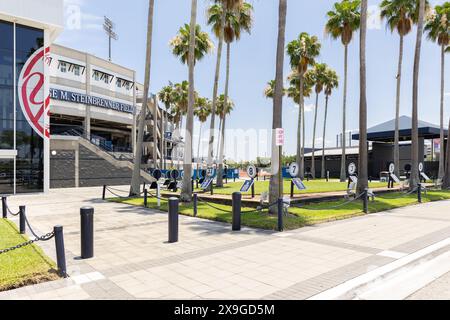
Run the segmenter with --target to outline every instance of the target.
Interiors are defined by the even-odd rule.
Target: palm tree
[[[395,174],[399,177],[400,171],[399,137],[399,127],[400,107],[401,89],[402,69],[404,45],[404,37],[411,32],[413,24],[417,22],[418,14],[418,0],[383,0],[380,5],[381,11],[380,15],[382,19],[386,19],[387,26],[391,32],[397,31],[400,38],[399,53],[397,78],[396,101],[395,132],[394,145],[394,152]]]
[[[273,131],[272,148],[272,175],[270,183],[269,202],[274,203],[280,199],[283,195],[283,183],[280,160],[282,155],[282,147],[277,147],[276,144],[275,130],[282,127],[283,95],[283,82],[284,78],[283,74],[284,60],[285,40],[286,26],[287,4],[287,0],[279,0],[279,12],[278,33],[276,62],[276,69],[275,86],[273,102],[273,120],[272,127]],[[270,213],[277,213],[277,208],[271,206]],[[274,167],[278,164],[278,168]]]
[[[339,80],[338,76],[336,72],[329,67],[325,72],[324,82],[325,104],[325,108],[324,125],[323,130],[322,153],[322,160],[321,177],[322,179],[326,178],[325,156],[326,138],[327,119],[328,113],[328,108],[329,98],[332,94],[333,90],[338,88],[339,84]]]
[[[146,53],[145,70],[144,90],[143,95],[143,101],[138,131],[138,144],[136,151],[130,191],[130,196],[136,196],[140,195],[141,170],[142,160],[142,144],[144,137],[145,120],[146,116],[148,101],[148,97],[150,89],[150,76],[151,68],[152,46],[153,21],[154,9],[154,0],[149,0],[149,4],[147,28]]]
[[[418,122],[418,105],[419,83],[420,60],[421,56],[421,49],[424,26],[424,20],[426,5],[426,0],[420,0],[418,19],[417,26],[417,35],[415,51],[414,67],[413,76],[413,95],[412,118],[412,146],[411,150],[412,154],[411,158],[412,160],[412,170],[410,178],[410,186],[411,190],[414,190],[419,182],[419,172],[418,168],[419,162],[419,145]]]
[[[181,130],[183,126],[183,117],[187,115],[188,110],[189,98],[189,81],[183,81],[174,85],[172,92],[172,98],[173,102],[172,113],[174,117],[177,128]],[[194,96],[196,93],[194,90]]]
[[[194,113],[197,118],[199,119],[200,123],[200,127],[199,138],[197,154],[197,161],[199,161],[200,155],[200,150],[202,135],[202,129],[203,125],[211,114],[211,102],[208,98],[198,97],[197,96],[196,103]]]
[[[158,98],[164,105],[166,109],[166,111],[163,115],[164,119],[163,120],[163,131],[165,131],[165,129],[169,120],[170,114],[174,104],[174,87],[173,83],[169,82],[168,86],[163,87],[158,94]],[[164,162],[163,169],[166,169],[166,164],[167,150],[166,145],[167,144],[163,143],[163,150],[161,150],[161,151],[163,155],[163,160]],[[165,141],[165,136],[163,138]],[[172,159],[172,163],[173,165],[173,161]]]
[[[224,36],[224,27],[226,20],[225,12],[228,10],[234,10],[242,4],[243,0],[212,0],[215,4],[208,9],[207,15],[208,25],[211,25],[215,36],[219,39],[218,47],[214,81],[211,116],[210,133],[208,151],[208,166],[212,166],[214,154],[215,126],[216,108],[218,93],[219,80],[221,65]],[[223,10],[224,7],[227,10]]]
[[[313,128],[312,152],[311,169],[311,175],[314,180],[316,176],[315,163],[315,152],[317,120],[318,115],[319,101],[319,96],[322,92],[324,87],[326,70],[329,69],[327,65],[323,63],[319,64],[316,64],[313,69],[309,70],[305,75],[305,79],[309,79],[309,82],[314,84],[314,88],[316,95],[315,108],[315,112]]]
[[[440,147],[439,170],[438,178],[442,179],[445,173],[444,140],[445,139],[444,132],[444,101],[445,79],[445,54],[450,41],[450,2],[446,2],[441,6],[435,6],[435,14],[429,18],[425,26],[425,30],[428,34],[428,38],[432,41],[437,43],[441,48],[441,81],[440,104],[440,141],[441,149]]]
[[[194,119],[195,91],[194,78],[194,71],[196,62],[200,60],[213,49],[213,45],[207,33],[201,31],[200,26],[196,24],[197,10],[197,0],[192,0],[191,5],[191,18],[190,25],[185,24],[185,26],[180,28],[178,35],[170,42],[174,55],[180,58],[183,64],[187,64],[189,68],[189,89],[187,114],[186,133],[185,144],[183,185],[180,199],[184,202],[191,202],[192,198],[192,186],[191,182],[192,172],[192,159],[193,149],[192,138]]]
[[[252,15],[253,7],[250,3],[243,2],[233,10],[226,10],[226,17],[224,27],[224,40],[227,46],[227,65],[226,70],[225,93],[225,104],[226,106],[229,93],[230,71],[230,62],[231,42],[240,40],[242,32],[246,32],[250,34],[253,21]],[[226,123],[226,115],[224,115],[222,121],[220,148],[219,154],[217,184],[218,187],[223,187],[223,171],[224,167],[223,163],[224,157],[225,135]]]
[[[321,45],[315,35],[311,37],[308,33],[304,32],[299,35],[298,39],[294,40],[287,45],[287,52],[290,58],[291,69],[296,70],[299,78],[298,85],[298,90],[300,94],[299,101],[300,108],[299,109],[299,114],[297,136],[297,162],[300,167],[300,177],[304,178],[304,137],[302,144],[301,140],[301,136],[305,137],[305,132],[304,119],[305,115],[304,110],[304,100],[303,91],[299,89],[303,87],[304,76],[307,71],[309,66],[314,66],[315,60],[320,53]]]
[[[367,26],[367,20],[368,0],[362,0],[361,7],[360,46],[360,91],[359,122],[360,143],[359,144],[359,158],[358,181],[358,193],[362,194],[368,189],[368,156],[367,133],[367,115],[366,72],[366,48]]]
[[[174,38],[170,40],[169,44],[172,49],[172,52],[174,56],[178,57],[183,64],[187,64],[189,67],[189,55],[190,35],[191,31],[189,23],[179,28],[178,34]],[[212,52],[214,46],[208,34],[208,33],[201,31],[200,25],[196,25],[195,29],[195,39],[194,62],[194,67],[197,62],[204,58],[205,55]]]
[[[343,137],[342,146],[342,152],[341,171],[340,178],[343,183],[346,179],[346,120],[347,98],[348,68],[348,47],[353,37],[354,32],[359,29],[360,23],[360,13],[359,11],[361,0],[343,0],[342,2],[334,4],[334,11],[328,12],[328,19],[325,31],[334,39],[340,38],[345,49],[344,60],[344,83],[343,106],[343,129],[342,133]]]
[[[219,90],[219,82],[220,70],[222,59],[222,53],[224,37],[224,28],[226,17],[224,7],[228,10],[233,10],[242,3],[242,0],[213,0],[214,4],[208,10],[207,15],[208,25],[211,25],[215,36],[219,39],[219,44],[217,50],[216,71],[214,75],[214,84],[211,114],[211,121],[209,134],[208,157],[208,166],[212,166],[212,163],[214,155],[214,146],[216,118],[216,111],[217,97]]]

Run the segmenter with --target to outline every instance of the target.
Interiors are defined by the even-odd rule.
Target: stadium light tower
[[[109,40],[109,61],[112,61],[112,47],[111,49],[112,43],[112,39],[117,40],[118,40],[118,35],[115,33],[114,28],[115,30],[115,26],[114,22],[105,16],[104,18],[104,22],[103,26],[105,31],[108,36]]]

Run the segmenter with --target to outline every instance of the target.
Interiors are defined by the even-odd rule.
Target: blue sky
[[[254,27],[251,35],[243,35],[241,41],[232,45],[231,60],[231,80],[230,95],[236,106],[228,122],[228,129],[246,128],[265,129],[271,128],[272,118],[272,101],[265,98],[263,92],[267,82],[275,77],[275,56],[277,36],[278,0],[248,0],[254,7]],[[67,21],[66,29],[56,42],[107,59],[107,39],[101,27],[103,16],[106,15],[116,22],[119,39],[113,46],[113,61],[137,71],[138,80],[143,82],[147,12],[148,0],[119,1],[97,0],[65,0]],[[395,113],[395,90],[399,40],[398,35],[390,33],[374,14],[370,20],[367,46],[369,127],[394,118]],[[155,0],[155,20],[151,77],[151,91],[156,92],[170,81],[175,82],[187,79],[188,71],[171,53],[168,43],[176,34],[181,25],[189,22],[191,0]],[[342,85],[344,51],[340,41],[333,41],[324,35],[325,15],[333,6],[334,0],[288,0],[287,34],[285,40],[290,41],[304,31],[318,36],[322,43],[322,51],[318,61],[326,63],[339,73]],[[439,124],[440,62],[440,51],[437,45],[425,39],[423,44],[420,85],[420,119]],[[358,129],[359,77],[359,35],[356,34],[349,51],[348,122],[348,129]],[[412,73],[414,56],[415,30],[405,40],[401,114],[410,115],[412,104]],[[215,52],[196,65],[196,89],[202,96],[211,97],[212,91],[216,54]],[[342,86],[331,96],[327,142],[327,146],[332,147],[336,145],[336,135],[341,132]],[[289,99],[284,100],[284,124],[287,134],[286,154],[295,154],[298,107]],[[206,23],[205,13],[210,0],[198,0],[198,22],[204,31],[211,32]],[[314,113],[311,107],[314,101],[307,100],[307,140],[311,146]],[[446,125],[450,114],[450,77],[447,77],[446,94]],[[318,132],[322,132],[324,99],[321,95],[319,109]],[[374,11],[381,0],[369,0],[370,11]],[[285,76],[290,71],[288,58],[285,60]],[[445,74],[450,76],[450,63],[447,63]],[[431,0],[432,4],[444,3],[442,0]],[[82,13],[78,21],[76,13]]]

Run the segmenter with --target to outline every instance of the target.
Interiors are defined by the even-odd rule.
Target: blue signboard
[[[249,191],[252,186],[254,185],[254,181],[253,179],[251,180],[246,180],[240,191],[241,193],[245,193]]]
[[[303,182],[300,178],[296,178],[292,180],[294,184],[297,188],[299,190],[305,190],[307,189]]]
[[[201,187],[203,190],[207,190],[210,186],[213,181],[213,179],[212,178],[208,178],[202,183]]]

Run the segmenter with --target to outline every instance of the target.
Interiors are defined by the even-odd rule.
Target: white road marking
[[[450,245],[450,237],[440,242],[434,244],[428,247],[406,256],[391,263],[364,274],[341,284],[331,289],[318,294],[308,299],[309,300],[334,300],[339,299],[352,292],[353,291],[378,279],[393,271],[403,267],[414,261],[415,261],[425,256],[449,245]]]

